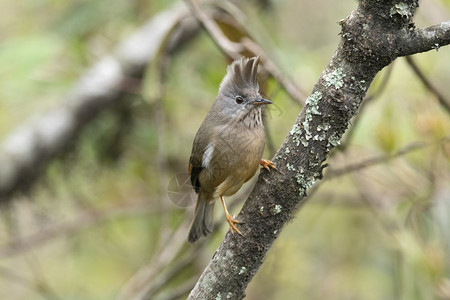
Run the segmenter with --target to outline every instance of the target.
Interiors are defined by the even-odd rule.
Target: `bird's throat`
[[[262,117],[261,107],[252,107],[249,111],[242,115],[243,116],[239,119],[239,123],[240,123],[246,127],[251,129],[252,128],[263,126]]]

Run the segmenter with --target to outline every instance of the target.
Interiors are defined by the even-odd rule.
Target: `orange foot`
[[[229,214],[224,200],[223,197],[224,196],[220,196],[221,201],[223,206],[227,222],[229,223],[230,229],[230,230],[233,234],[235,230],[238,234],[242,235],[241,233],[234,224],[239,224],[242,222],[237,221],[234,217]]]
[[[235,230],[239,235],[242,235],[240,231],[238,229],[235,224],[239,224],[242,223],[238,221],[234,218],[235,217],[228,214],[226,214],[226,219],[229,224],[230,228],[230,230],[233,234]]]
[[[262,159],[261,159],[259,163],[260,163],[261,166],[269,171],[270,171],[270,168],[272,168],[276,170],[277,170],[275,166],[270,160]]]

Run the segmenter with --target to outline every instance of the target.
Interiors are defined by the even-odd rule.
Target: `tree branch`
[[[157,15],[117,47],[114,56],[107,56],[102,59],[85,73],[63,104],[51,111],[23,125],[6,138],[0,148],[0,203],[9,201],[10,195],[17,190],[30,188],[42,169],[54,158],[72,148],[76,139],[84,128],[103,111],[113,108],[127,98],[121,97],[123,93],[130,91],[130,83],[140,83],[140,78],[146,65],[152,62],[163,42],[169,42],[168,48],[170,52],[174,51],[197,32],[199,27],[193,18],[189,15],[187,7],[180,5],[175,5],[170,9]],[[171,33],[171,37],[166,39],[167,33]],[[135,85],[131,91],[136,92]]]
[[[370,167],[377,164],[384,163],[396,158],[417,150],[423,149],[425,147],[436,144],[434,143],[414,142],[407,145],[398,151],[390,155],[385,155],[377,157],[366,159],[363,161],[349,165],[342,168],[336,169],[328,169],[326,174],[326,178],[330,179],[344,175],[353,172]],[[450,141],[450,135],[441,139],[439,143],[442,144],[446,143]]]
[[[35,232],[24,237],[15,237],[7,243],[0,245],[0,257],[2,259],[19,255],[22,255],[28,251],[36,249],[50,242],[56,238],[63,236],[67,236],[74,235],[81,231],[85,230],[109,220],[113,220],[116,218],[130,215],[135,216],[139,214],[162,214],[166,212],[154,208],[152,202],[147,199],[144,201],[132,202],[113,206],[102,210],[91,210],[84,212],[76,217],[72,220],[67,220],[41,228]]]
[[[438,100],[441,105],[447,112],[448,113],[450,113],[450,102],[432,83],[425,75],[420,69],[411,56],[410,56],[405,57],[405,58],[408,64],[420,80],[428,90],[436,96]]]
[[[450,21],[446,21],[436,25],[421,29],[408,30],[406,34],[403,32],[399,33],[399,38],[397,48],[399,49],[398,56],[405,56],[428,51],[433,49],[437,50],[441,47],[450,44]]]
[[[205,12],[201,9],[197,0],[186,0],[187,4],[190,6],[192,13],[200,22],[216,44],[227,56],[233,59],[236,59],[246,54],[251,56],[262,55],[263,68],[281,84],[284,89],[290,96],[293,99],[300,104],[303,105],[305,101],[306,96],[302,89],[300,88],[280,71],[276,64],[266,55],[262,48],[248,36],[244,37],[240,42],[234,42],[228,39],[227,37],[214,20]]]
[[[345,20],[341,22],[342,30],[342,38],[338,47],[325,70],[321,74],[289,134],[285,139],[273,161],[281,172],[262,171],[254,188],[237,218],[244,223],[240,225],[241,235],[228,233],[187,299],[241,299],[245,297],[245,289],[262,263],[264,257],[284,226],[304,201],[306,191],[314,185],[317,180],[322,178],[323,163],[332,149],[337,146],[351,119],[356,113],[375,75],[399,56],[430,50],[417,42],[419,38],[413,38],[415,32],[429,43],[438,41],[441,46],[449,42],[443,25],[422,30],[410,30],[411,19],[419,2],[413,0],[404,0],[401,5],[393,1],[368,1],[361,1],[357,9]],[[415,46],[396,43],[400,40],[417,44]]]

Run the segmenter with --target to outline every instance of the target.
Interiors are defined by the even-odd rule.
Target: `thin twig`
[[[193,261],[198,255],[199,251],[205,247],[216,235],[224,233],[218,230],[214,230],[209,238],[198,241],[195,245],[182,249],[184,247],[191,216],[187,213],[184,220],[166,241],[156,252],[157,253],[149,263],[136,272],[123,287],[117,298],[118,299],[130,299],[137,300],[150,299],[154,297],[157,292],[161,289],[177,275],[176,270],[180,270]],[[225,223],[223,218],[217,218],[213,227],[218,228]],[[231,209],[239,203],[239,199],[234,198],[227,206]],[[195,281],[188,286],[191,288],[195,285]],[[169,265],[171,269],[164,269],[168,267]]]
[[[262,55],[261,60],[266,71],[282,85],[286,92],[290,95],[291,99],[295,100],[298,104],[302,105],[305,103],[306,95],[304,92],[282,73],[276,65],[256,42],[249,38],[243,38],[240,43],[237,43],[229,40],[214,20],[203,11],[196,0],[186,0],[186,1],[190,7],[193,14],[201,23],[218,47],[229,57],[233,59],[236,59],[242,56],[244,52],[249,51],[255,55]]]
[[[184,281],[184,282],[177,286],[170,289],[170,291],[162,293],[154,298],[156,300],[173,300],[181,298],[185,298],[189,292],[194,286],[197,280],[197,279],[196,275],[190,279]]]
[[[200,7],[197,0],[185,0],[190,7],[193,14],[200,22],[205,29],[209,34],[219,48],[221,50],[227,55],[232,58],[236,59],[240,57],[240,53],[244,51],[244,49],[240,43],[236,43],[231,41],[225,36],[223,32],[219,27]]]
[[[4,280],[8,280],[9,282],[18,284],[27,288],[35,292],[41,296],[42,298],[52,300],[56,300],[61,299],[52,293],[50,295],[48,290],[44,289],[31,280],[28,279],[20,275],[19,275],[12,270],[8,268],[1,266],[0,267],[0,277],[4,277]]]
[[[190,263],[192,263],[197,255],[198,251],[194,251],[194,248],[188,249],[183,257],[179,259],[177,264],[173,265],[167,264],[170,266],[161,272],[156,277],[151,279],[151,286],[146,291],[145,296],[141,299],[153,299],[157,293],[175,277],[179,274],[181,270],[185,269]],[[192,288],[194,284],[192,284],[191,287]],[[199,248],[195,249],[198,250]]]
[[[29,269],[35,278],[34,282],[36,283],[34,285],[36,290],[40,291],[41,294],[46,295],[46,298],[50,300],[57,300],[61,299],[55,292],[48,281],[46,280],[45,276],[45,272],[43,272],[43,269],[39,262],[38,258],[33,254],[25,258]]]
[[[352,172],[358,171],[365,168],[378,164],[387,162],[391,160],[404,155],[413,151],[415,151],[434,144],[434,143],[414,142],[409,144],[397,152],[391,155],[385,155],[364,160],[364,161],[347,166],[336,170],[331,169],[330,168],[326,174],[326,178],[329,179],[345,175]],[[446,136],[448,137],[443,138],[439,143],[449,142],[450,136]]]
[[[186,244],[186,238],[189,226],[190,220],[186,217],[179,227],[173,233],[167,241],[167,243],[161,246],[152,262],[138,270],[125,284],[119,293],[116,299],[131,300],[139,300],[143,299],[147,293],[153,286],[153,280],[156,275],[160,273],[162,269],[168,265],[172,261],[173,261],[180,251]]]
[[[274,62],[256,42],[248,38],[243,38],[242,44],[249,50],[254,53],[262,55],[263,66],[272,77],[280,83],[283,88],[289,95],[289,96],[299,104],[303,106],[305,103],[307,97],[305,92],[299,87],[291,80],[283,74]]]
[[[151,201],[146,200],[146,201],[116,205],[110,208],[104,209],[101,211],[93,210],[85,212],[71,220],[52,225],[47,228],[40,229],[35,233],[29,235],[12,241],[0,247],[0,258],[9,257],[19,255],[43,245],[58,237],[77,233],[88,228],[118,217],[138,214],[161,213],[161,211],[156,211],[152,206]]]
[[[444,109],[449,113],[450,113],[450,101],[446,98],[444,96],[432,83],[425,75],[413,59],[412,56],[406,56],[405,58],[408,64],[419,79],[430,92],[436,96],[439,102]]]

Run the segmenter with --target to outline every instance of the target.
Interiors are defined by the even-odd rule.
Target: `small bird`
[[[235,224],[240,224],[228,211],[223,197],[235,194],[243,184],[252,178],[260,165],[269,170],[275,166],[268,160],[261,159],[264,151],[265,143],[265,136],[262,118],[262,106],[273,103],[261,97],[257,80],[257,70],[259,62],[259,57],[247,58],[242,57],[228,66],[226,74],[220,85],[218,95],[195,137],[189,162],[189,174],[192,185],[198,195],[194,217],[188,237],[188,242],[193,243],[202,236],[206,236],[212,232],[213,226],[213,211],[216,198],[220,198],[225,212],[226,219],[230,227],[230,231],[241,234]]]

